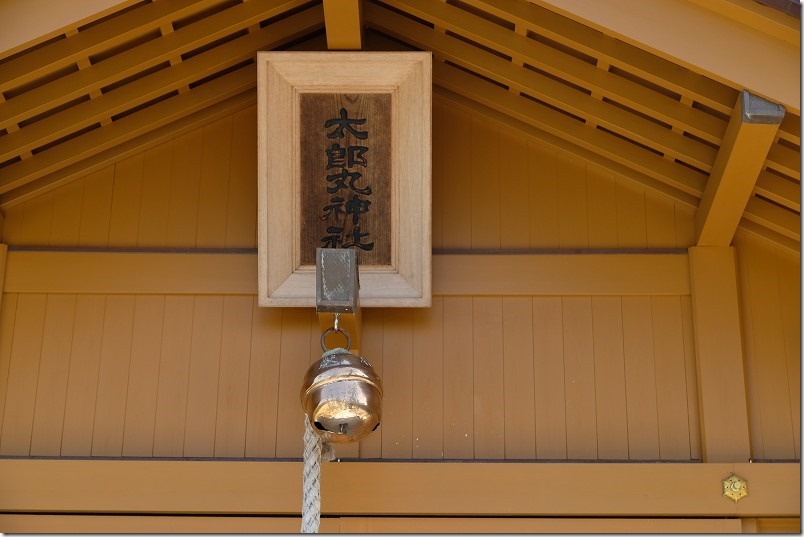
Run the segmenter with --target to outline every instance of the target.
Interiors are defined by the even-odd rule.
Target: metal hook
[[[326,337],[329,333],[334,332],[338,332],[344,335],[346,339],[346,350],[348,351],[351,346],[351,339],[348,333],[344,330],[340,328],[339,321],[340,313],[334,313],[334,320],[333,327],[328,329],[323,332],[321,339],[321,344],[322,350],[326,351],[331,350],[326,347],[325,342]]]

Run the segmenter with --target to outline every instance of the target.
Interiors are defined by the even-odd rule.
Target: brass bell
[[[343,349],[336,349],[325,353],[323,357],[309,368],[306,373],[300,395],[302,406],[311,425],[327,440],[334,443],[346,443],[360,440],[379,426],[381,417],[382,384],[380,378],[366,360]]]

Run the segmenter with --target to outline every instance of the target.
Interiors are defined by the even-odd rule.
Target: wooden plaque
[[[258,211],[258,282],[260,306],[315,306],[315,251],[318,246],[357,249],[361,306],[429,307],[431,300],[431,54],[426,52],[258,52]]]

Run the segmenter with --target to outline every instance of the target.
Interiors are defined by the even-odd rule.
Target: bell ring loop
[[[332,332],[337,332],[342,334],[346,339],[346,345],[345,349],[348,351],[351,346],[351,339],[348,333],[344,330],[338,327],[332,327],[334,328],[329,328],[324,331],[321,337],[320,343],[323,351],[331,350],[326,347],[325,342],[326,337]]]

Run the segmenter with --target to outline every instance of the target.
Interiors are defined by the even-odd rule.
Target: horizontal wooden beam
[[[679,69],[670,62],[622,41],[611,38],[594,29],[535,4],[513,0],[463,0],[468,4],[515,24],[517,28],[533,32],[560,44],[602,61],[616,68],[626,71],[652,83],[725,114],[729,114],[733,104],[734,90],[704,76]]]
[[[321,480],[322,515],[341,516],[393,515],[480,516],[707,516],[711,517],[800,516],[800,463],[577,463],[335,462],[323,464]],[[62,513],[261,514],[297,515],[301,508],[302,463],[278,461],[192,461],[0,459],[0,513]],[[749,495],[738,502],[723,497],[721,481],[734,473],[747,480]]]
[[[653,2],[635,3],[631,0],[609,0],[605,2],[589,2],[585,0],[530,0],[530,1],[616,38],[735,88],[746,88],[783,105],[790,111],[800,115],[800,48],[797,43],[788,43],[774,35],[760,32],[729,17],[684,0],[667,0],[657,3]],[[679,39],[675,28],[685,27],[685,39]]]
[[[468,295],[689,295],[689,267],[686,253],[672,254],[591,254],[510,254],[506,255],[444,254],[433,255],[433,294],[445,296]],[[28,293],[174,294],[257,294],[257,257],[255,253],[183,253],[60,251],[9,251],[3,292]]]
[[[736,518],[614,518],[482,517],[323,517],[319,532],[353,534],[368,533],[593,533],[742,533],[743,520]],[[301,525],[301,516],[212,516],[128,515],[84,515],[78,514],[60,515],[21,514],[17,515],[0,515],[0,527],[10,533],[77,533],[81,534],[100,533],[190,533],[194,534],[211,533],[281,533],[286,534],[297,533]],[[774,525],[782,533],[789,527],[795,529],[795,519],[781,519],[788,526]]]

